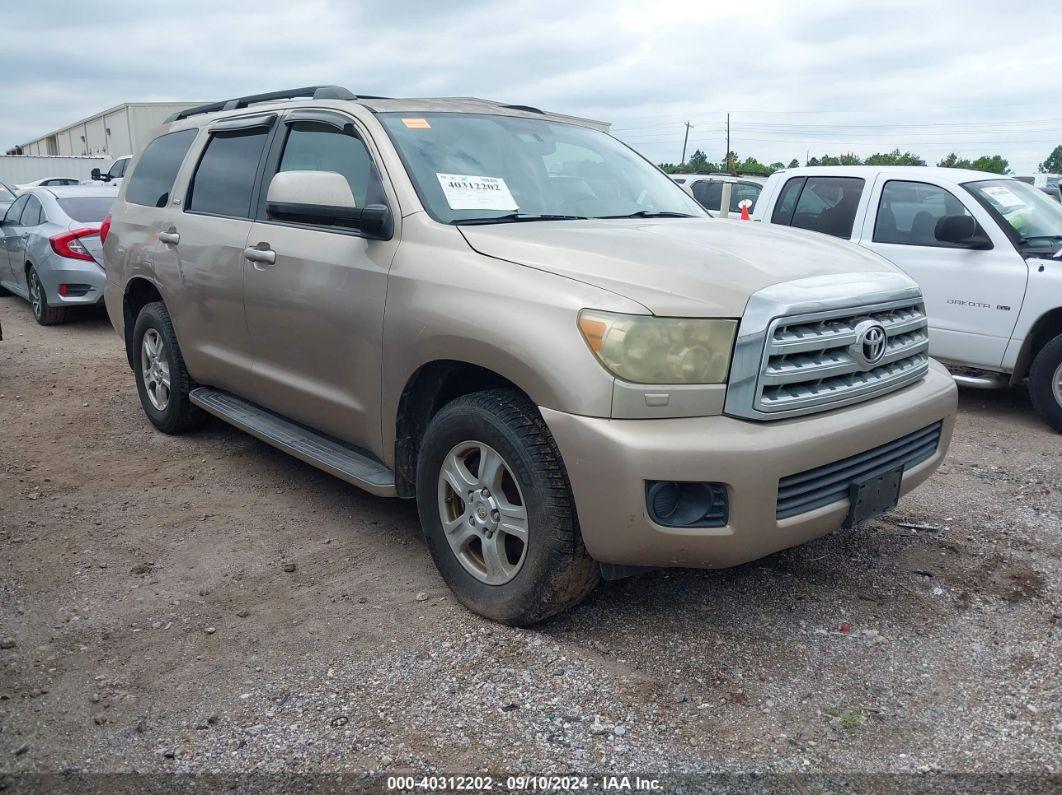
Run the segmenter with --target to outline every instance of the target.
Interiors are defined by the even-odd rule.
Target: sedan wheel
[[[170,364],[165,343],[156,329],[150,327],[144,334],[141,347],[141,367],[142,377],[149,401],[156,410],[164,412],[169,402],[171,386]]]
[[[29,294],[31,306],[34,316],[39,322],[42,318],[43,311],[45,303],[43,287],[35,271],[31,270],[29,276]]]

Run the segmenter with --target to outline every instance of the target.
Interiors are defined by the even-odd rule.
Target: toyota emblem
[[[864,320],[856,326],[856,338],[854,344],[850,346],[849,350],[855,360],[865,370],[869,370],[881,362],[885,355],[887,346],[887,336],[884,326],[879,322],[872,320]]]

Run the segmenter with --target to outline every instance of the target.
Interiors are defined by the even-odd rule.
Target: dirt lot
[[[1023,392],[965,393],[951,455],[937,475],[882,520],[734,570],[657,572],[602,586],[581,606],[530,631],[499,627],[468,613],[451,599],[423,547],[413,503],[374,498],[220,424],[181,439],[156,433],[144,418],[120,344],[102,313],[57,328],[36,327],[24,301],[0,297],[0,638],[0,771],[337,771],[370,770],[547,772],[780,771],[1019,771],[1049,775],[1062,769],[1062,439],[1037,421]]]

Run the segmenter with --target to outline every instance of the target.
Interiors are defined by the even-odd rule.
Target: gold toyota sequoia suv
[[[211,414],[374,495],[415,498],[429,550],[444,580],[467,607],[500,622],[528,625],[579,601],[599,581],[650,567],[726,567],[755,559],[883,513],[937,469],[951,438],[957,391],[945,370],[929,358],[926,316],[918,287],[880,257],[840,241],[793,229],[713,219],[676,184],[594,121],[477,99],[388,99],[326,85],[238,98],[181,111],[137,154],[103,229],[109,316],[125,344],[144,412],[163,433],[189,432]]]

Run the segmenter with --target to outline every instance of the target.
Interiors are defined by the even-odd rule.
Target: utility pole
[[[681,160],[680,165],[686,163],[686,154],[688,139],[689,131],[692,125],[687,121],[685,124],[685,133]]]
[[[733,171],[730,155],[731,151],[730,134],[730,114],[727,112],[726,125],[726,171],[732,173]]]

